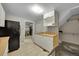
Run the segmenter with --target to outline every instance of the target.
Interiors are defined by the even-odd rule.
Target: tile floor
[[[13,52],[9,53],[8,52],[8,56],[46,56],[50,53],[44,51],[32,42],[32,38],[29,36],[27,37],[25,38],[27,39],[25,39],[23,44],[21,44],[21,47],[17,50]],[[65,46],[65,44],[60,44],[55,50],[55,56],[78,56],[78,53],[77,55],[72,53],[68,51],[67,52],[67,48],[66,50],[63,46]],[[50,55],[53,56],[53,54]],[[67,42],[66,44],[68,44]],[[79,48],[79,47],[78,46],[78,48]]]
[[[17,50],[13,52],[7,54],[10,56],[46,56],[50,53],[44,51],[32,42],[32,38],[29,36],[30,37],[26,37],[26,39],[25,39],[23,44],[21,44],[21,47]]]

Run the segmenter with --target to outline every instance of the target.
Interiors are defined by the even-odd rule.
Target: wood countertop
[[[58,36],[57,35],[57,34],[53,32],[41,32],[36,34],[40,35],[50,37]]]

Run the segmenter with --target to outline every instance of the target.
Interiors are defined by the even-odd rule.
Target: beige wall
[[[0,5],[0,26],[4,27],[5,23],[4,25],[5,20],[4,22],[5,18],[5,12],[1,4]]]
[[[71,20],[65,24],[61,27],[61,29],[64,33],[65,34],[61,34],[61,37],[62,41],[71,42],[72,43],[79,44],[79,21],[76,19],[79,19],[74,17],[68,20]],[[68,34],[69,32],[70,34]],[[79,17],[79,16],[78,15],[78,17]],[[73,34],[71,34],[71,33],[72,33]]]

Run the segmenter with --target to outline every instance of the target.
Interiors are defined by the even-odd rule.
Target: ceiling
[[[39,22],[41,18],[42,20],[42,14],[37,14],[33,12],[32,13],[31,7],[37,3],[34,3],[2,3],[4,9],[7,15],[8,14],[18,16],[20,16],[26,18],[30,20],[37,21],[39,20]],[[38,3],[37,4],[44,9],[44,13],[50,11],[54,8],[59,14],[59,18],[61,19],[61,18],[65,12],[72,8],[76,6],[79,6],[79,3]],[[78,11],[78,13],[79,13],[79,12]]]

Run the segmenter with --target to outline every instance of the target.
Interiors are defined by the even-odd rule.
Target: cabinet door
[[[4,55],[6,48],[8,44],[8,41],[9,37],[0,37],[0,56]],[[6,52],[8,52],[8,48],[7,51]],[[6,54],[7,54],[8,53],[6,53]]]
[[[55,26],[55,11],[54,10],[52,11],[47,13],[43,15],[44,22],[44,26]]]
[[[53,38],[44,36],[42,36],[40,37],[44,39],[41,39],[41,43],[42,47],[49,51],[50,52],[53,48]]]
[[[47,17],[49,18],[44,19],[44,26],[55,26],[55,17],[53,16],[51,17]]]
[[[53,38],[44,36],[39,35],[35,35],[35,36],[34,40],[36,44],[37,44],[41,47],[47,50],[47,51],[51,51],[53,48]]]

